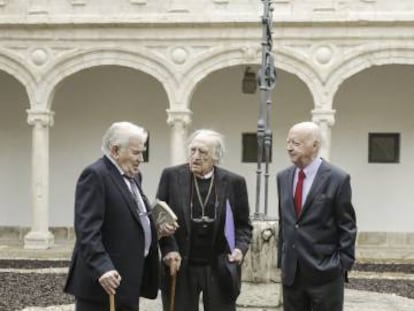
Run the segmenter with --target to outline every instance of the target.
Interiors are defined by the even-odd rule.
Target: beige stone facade
[[[73,191],[77,176],[82,168],[99,155],[99,139],[105,128],[113,121],[126,118],[150,129],[150,162],[143,165],[145,187],[151,198],[154,194],[162,167],[184,161],[186,156],[185,143],[189,132],[198,127],[213,127],[225,134],[229,154],[224,165],[246,176],[253,210],[255,183],[255,165],[241,162],[241,133],[256,131],[259,95],[242,95],[239,86],[246,65],[258,70],[261,59],[261,26],[262,2],[258,0],[124,0],[120,1],[60,0],[2,0],[0,6],[0,138],[5,142],[0,152],[2,195],[0,227],[30,228],[24,239],[27,248],[46,248],[53,244],[54,235],[50,231],[50,227],[70,227],[73,219]],[[325,142],[322,155],[351,172],[360,231],[373,236],[398,236],[402,246],[413,246],[414,227],[408,217],[414,216],[408,172],[413,172],[414,138],[413,112],[414,50],[414,2],[407,0],[274,0],[274,53],[279,82],[273,92],[272,129],[274,134],[273,159],[271,167],[271,216],[276,218],[275,172],[289,164],[284,154],[284,139],[289,125],[302,120],[313,120],[322,126]],[[401,136],[400,162],[393,164],[371,164],[367,162],[367,135],[371,132],[398,132]],[[363,241],[375,241],[364,236]]]

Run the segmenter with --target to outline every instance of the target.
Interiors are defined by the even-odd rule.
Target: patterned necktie
[[[296,214],[298,218],[299,218],[302,208],[302,201],[303,187],[303,183],[306,176],[303,170],[300,170],[298,176],[298,178],[295,193],[295,198],[294,196]]]
[[[145,204],[142,198],[137,185],[134,179],[125,175],[123,176],[129,181],[131,188],[130,188],[132,196],[133,197],[137,207],[137,212],[141,222],[144,231],[145,243],[145,257],[148,253],[152,242],[152,235],[151,231],[150,222],[145,206]]]

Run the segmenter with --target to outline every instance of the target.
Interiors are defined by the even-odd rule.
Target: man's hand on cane
[[[181,259],[182,261],[180,254],[177,252],[173,251],[166,254],[163,259],[164,264],[165,264],[171,268],[172,266],[173,265],[174,265],[175,271],[179,271],[181,263]]]
[[[116,291],[116,290],[119,286],[121,281],[121,277],[117,271],[116,270],[112,270],[103,274],[98,280],[100,284],[109,296],[110,295],[115,295]]]

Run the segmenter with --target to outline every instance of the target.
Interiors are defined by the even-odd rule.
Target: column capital
[[[312,121],[318,124],[322,123],[326,123],[327,124],[331,127],[335,124],[335,118],[336,110],[332,109],[315,109],[311,111],[312,115]]]
[[[53,126],[54,122],[54,115],[55,113],[49,110],[35,110],[29,109],[25,111],[28,113],[27,119],[27,123],[30,125],[34,125],[39,124],[44,127],[49,127]]]
[[[173,126],[179,123],[183,124],[186,127],[191,124],[192,120],[192,111],[188,109],[184,109],[176,110],[167,109],[168,118],[167,121],[168,125]]]

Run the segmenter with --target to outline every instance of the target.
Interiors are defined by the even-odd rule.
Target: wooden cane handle
[[[170,301],[170,311],[175,311],[175,300],[176,282],[176,273],[171,276],[171,284]]]
[[[115,305],[114,296],[115,295],[111,294],[109,296],[110,307],[110,311],[115,311]]]

